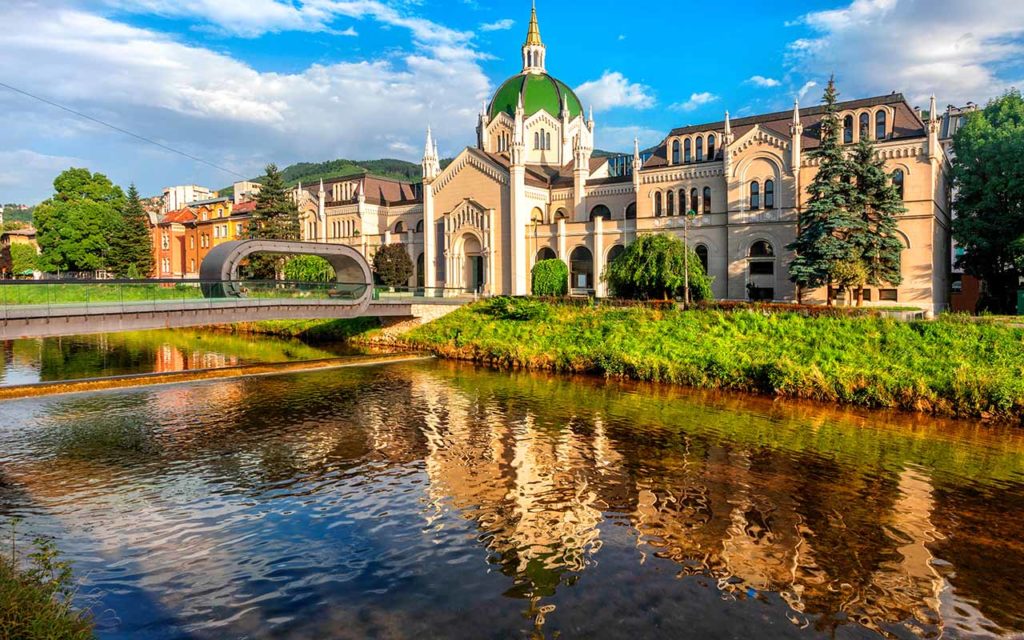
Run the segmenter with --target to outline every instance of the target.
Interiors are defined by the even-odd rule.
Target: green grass
[[[8,285],[0,284],[0,304],[12,305],[49,304],[76,304],[86,302],[136,302],[193,299],[202,298],[202,292],[198,286],[186,284],[174,285],[140,284],[30,284]]]
[[[980,417],[1024,423],[1024,329],[952,316],[933,321],[905,322],[879,317],[810,317],[790,312],[778,313],[750,310],[656,310],[644,308],[596,308],[531,302],[527,313],[510,313],[507,304],[489,301],[466,307],[407,335],[410,346],[427,349],[441,356],[507,367],[602,374],[607,376],[674,383],[699,388],[719,388],[870,407],[894,408],[958,417]]]
[[[69,564],[59,559],[52,541],[37,538],[32,551],[23,559],[12,546],[10,553],[0,554],[0,640],[83,640],[93,638],[93,625],[89,614],[72,608],[70,601],[73,594],[72,576]]]

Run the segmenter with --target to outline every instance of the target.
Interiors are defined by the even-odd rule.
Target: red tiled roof
[[[160,222],[160,224],[169,224],[176,223],[183,224],[196,221],[196,213],[191,209],[188,207],[167,213]]]
[[[257,203],[253,200],[249,200],[237,204],[233,206],[231,214],[232,216],[241,215],[252,213],[255,209]]]

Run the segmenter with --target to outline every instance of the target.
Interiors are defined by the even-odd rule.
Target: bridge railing
[[[355,303],[365,295],[368,285],[364,283],[323,283],[255,280],[213,281],[169,279],[146,280],[0,280],[0,316],[5,319],[89,313],[117,313],[243,307],[280,304],[285,301],[294,304]]]

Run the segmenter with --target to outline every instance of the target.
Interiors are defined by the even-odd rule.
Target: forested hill
[[[414,182],[421,180],[421,164],[396,159],[359,160],[337,159],[323,162],[303,162],[294,164],[282,170],[282,175],[289,187],[301,182],[307,186],[323,180],[365,173]],[[599,150],[593,152],[594,157],[605,157],[620,154]],[[229,196],[234,192],[231,186],[219,190],[220,196]],[[442,169],[448,166],[454,159],[448,158],[440,161]],[[251,179],[256,182],[262,182],[263,176]]]

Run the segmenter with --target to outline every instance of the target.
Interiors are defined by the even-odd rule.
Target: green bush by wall
[[[567,265],[559,259],[537,261],[532,271],[532,291],[534,296],[553,297],[564,296],[568,294],[568,283],[569,273]]]

